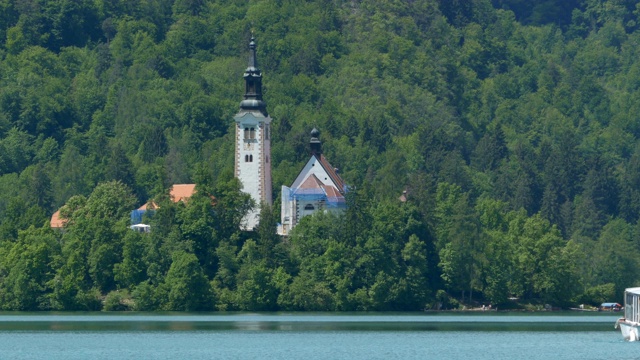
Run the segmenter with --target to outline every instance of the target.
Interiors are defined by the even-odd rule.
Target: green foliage
[[[210,286],[195,255],[182,252],[176,252],[173,256],[173,261],[165,279],[164,287],[167,294],[166,303],[161,307],[165,310],[182,311],[196,311],[211,310],[213,306],[213,301]]]
[[[130,298],[128,292],[116,290],[109,293],[105,296],[103,311],[120,311],[129,310]]]
[[[114,279],[118,286],[125,289],[133,287],[146,279],[146,267],[144,261],[144,253],[148,238],[136,232],[128,232],[124,237],[122,251],[122,262],[114,265]]]
[[[54,234],[46,229],[36,229],[32,227],[24,231],[21,231],[16,243],[4,243],[0,251],[4,260],[0,269],[2,280],[0,284],[0,301],[4,310],[15,310],[30,311],[51,309],[47,296],[49,288],[60,252],[60,248]]]
[[[323,1],[256,1],[164,0],[160,1],[36,0],[0,2],[0,243],[0,308],[9,310],[131,308],[138,310],[418,310],[438,303],[447,308],[457,307],[457,301],[506,303],[510,297],[565,306],[574,299],[618,301],[623,288],[639,283],[637,230],[640,217],[640,127],[637,120],[640,84],[638,7],[634,0]],[[257,38],[259,63],[264,72],[264,96],[273,119],[272,155],[275,200],[281,184],[289,185],[308,158],[308,132],[314,126],[322,131],[323,151],[350,186],[344,215],[320,214],[304,219],[285,241],[274,234],[279,209],[262,206],[261,223],[256,234],[239,231],[243,215],[254,205],[233,175],[233,117],[243,92],[242,75],[247,57],[246,43],[253,32]],[[142,235],[127,230],[129,212],[152,198],[159,207],[149,220],[154,232]],[[173,204],[166,195],[171,183],[198,183],[198,193],[186,203]],[[45,231],[48,218],[59,207],[67,225],[62,233]]]
[[[604,302],[608,302],[608,299],[616,298],[617,294],[615,292],[615,284],[611,283],[607,283],[588,288],[580,298],[579,301],[594,306],[599,306]]]

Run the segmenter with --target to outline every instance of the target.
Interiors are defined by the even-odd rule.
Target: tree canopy
[[[639,2],[628,0],[420,0],[306,0],[149,0],[144,2],[105,0],[0,0],[0,225],[0,308],[10,310],[121,310],[415,310],[456,306],[457,302],[508,304],[510,298],[553,306],[620,300],[623,288],[639,284],[640,226],[640,105]],[[262,211],[263,223],[257,233],[240,232],[238,224],[251,203],[233,176],[233,119],[243,92],[242,74],[248,57],[248,41],[253,33],[258,41],[258,61],[264,73],[264,97],[273,120],[272,159],[275,205]],[[323,213],[305,219],[286,240],[273,236],[279,213],[279,185],[289,185],[308,158],[309,130],[322,129],[324,152],[350,186],[348,209],[342,218]],[[150,235],[128,231],[128,212],[151,199],[158,204]],[[199,191],[190,201],[175,204],[168,200],[168,188],[174,183],[196,183]],[[47,219],[59,208],[67,223],[63,232],[50,231]]]

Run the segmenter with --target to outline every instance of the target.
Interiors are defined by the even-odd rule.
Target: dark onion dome
[[[319,139],[320,132],[314,127],[311,133],[310,146],[311,150],[311,154],[320,156],[322,152],[321,146],[321,142]]]
[[[241,101],[240,106],[241,111],[260,111],[264,116],[268,116],[265,103],[262,98],[262,74],[257,63],[255,38],[252,37],[249,45],[250,53],[248,66],[245,71],[243,76],[245,80],[245,89],[244,100]]]

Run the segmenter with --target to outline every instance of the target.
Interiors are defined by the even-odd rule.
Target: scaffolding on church
[[[283,198],[287,199],[290,201],[297,200],[295,201],[314,202],[324,202],[326,208],[333,209],[341,209],[346,208],[346,202],[344,197],[334,188],[330,188],[329,193],[325,187],[315,188],[304,188],[292,189],[287,187],[283,187]]]

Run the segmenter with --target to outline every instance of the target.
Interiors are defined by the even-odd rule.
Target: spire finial
[[[256,53],[256,47],[255,38],[252,33],[250,44],[249,42],[249,44],[250,54],[248,68],[255,69],[259,68],[258,67]]]
[[[240,109],[248,111],[254,111],[256,110],[261,112],[266,116],[268,116],[265,103],[262,100],[262,74],[258,66],[256,54],[256,45],[255,38],[252,32],[251,40],[249,44],[249,64],[243,76],[245,80],[245,90],[244,99],[240,105]]]

